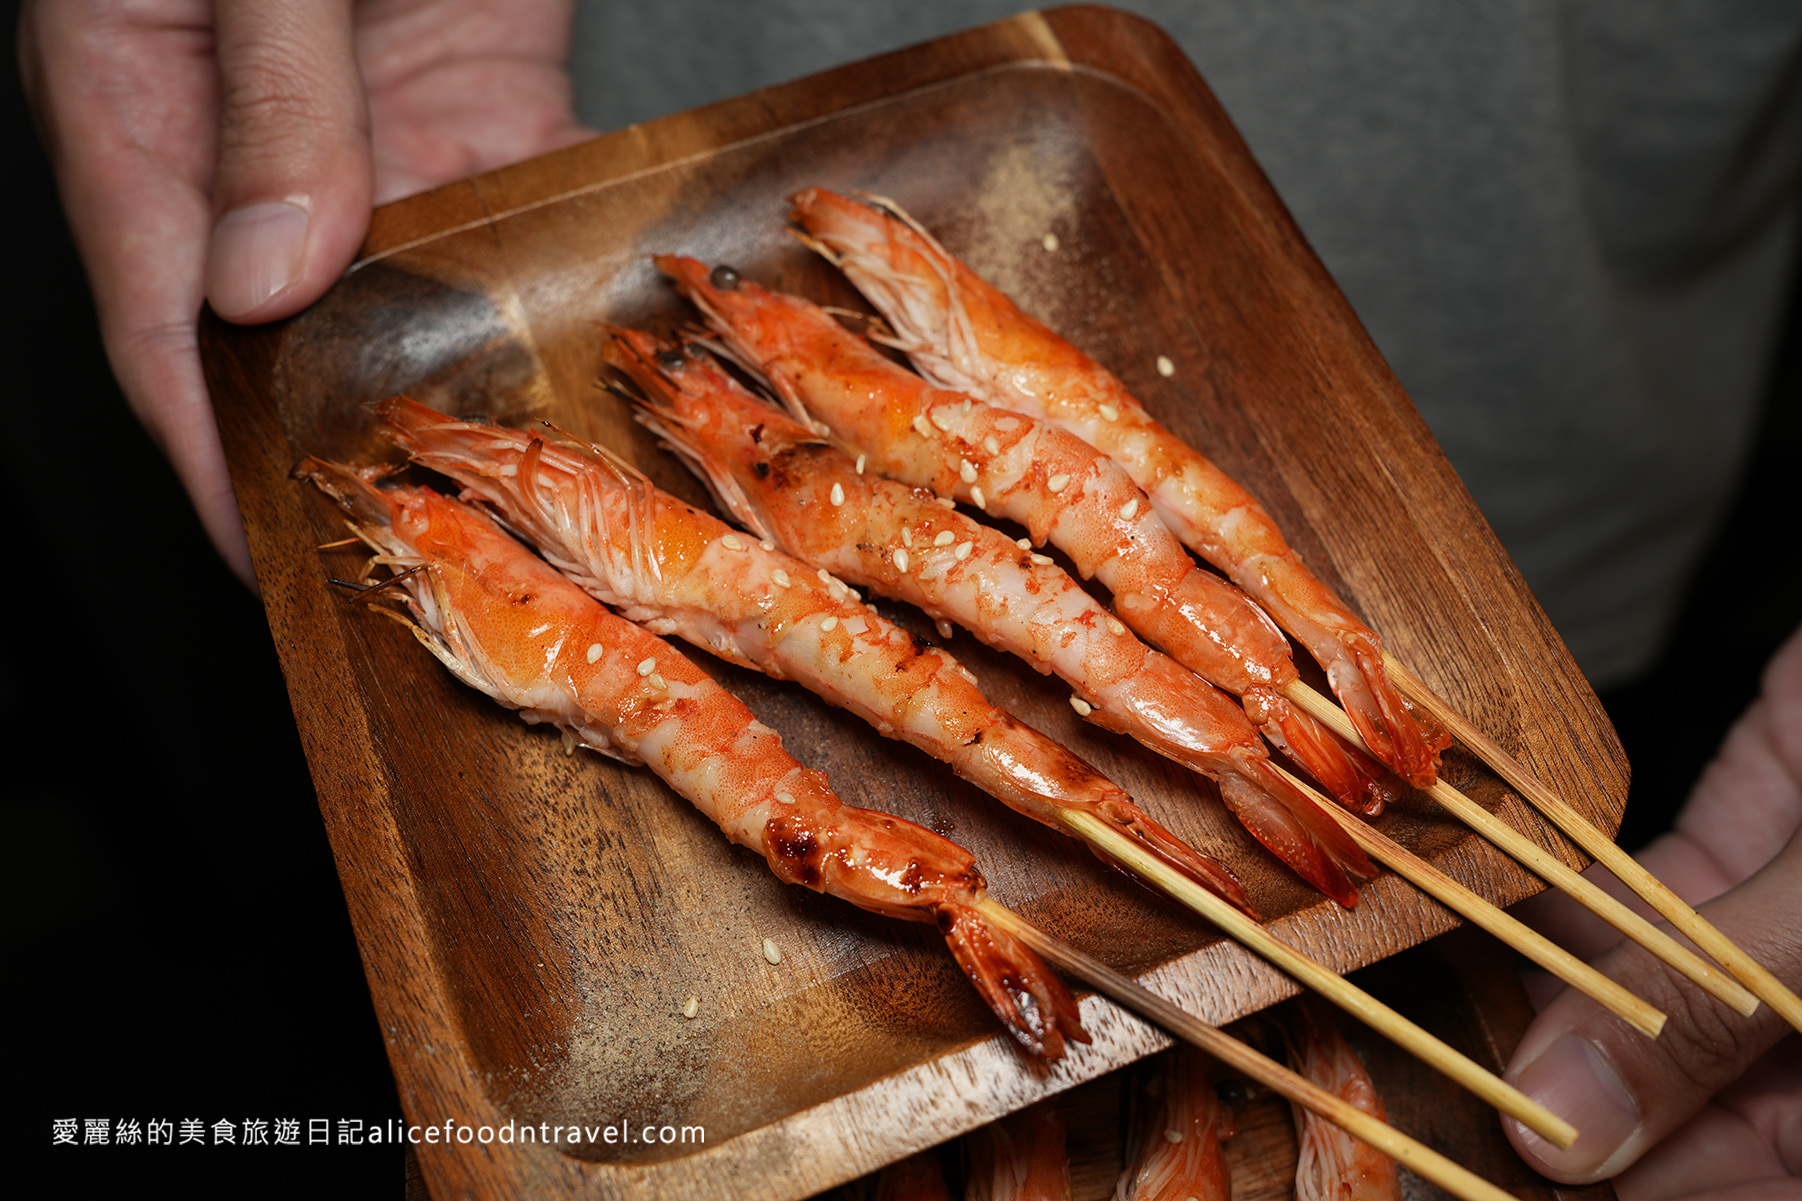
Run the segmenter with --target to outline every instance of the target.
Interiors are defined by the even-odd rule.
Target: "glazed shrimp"
[[[1139,640],[1048,558],[945,506],[935,495],[870,473],[794,419],[753,396],[701,352],[662,347],[650,335],[617,329],[604,355],[634,380],[649,399],[640,416],[699,473],[727,509],[791,554],[852,583],[920,607],[936,620],[959,622],[989,644],[1019,655],[1041,672],[1054,671],[1077,690],[1071,702],[1078,713],[1220,782],[1223,788],[1258,787],[1264,751],[1244,713],[1212,686]],[[1339,880],[1309,842],[1282,823],[1287,811],[1239,802],[1254,833],[1323,890],[1338,896]]]
[[[1437,753],[1446,743],[1437,730],[1425,730],[1386,674],[1380,638],[1302,563],[1261,505],[1223,471],[1152,418],[1115,376],[1014,305],[1005,295],[982,280],[888,201],[888,213],[828,191],[810,188],[793,198],[794,215],[807,232],[806,242],[838,265],[891,324],[896,345],[932,382],[1053,423],[1085,439],[1127,469],[1173,534],[1252,595],[1317,658],[1364,740],[1385,763],[1420,788],[1434,783]]]
[[[422,488],[376,487],[349,468],[310,459],[298,469],[349,511],[354,531],[396,575],[378,597],[405,607],[414,636],[463,682],[518,711],[528,723],[551,722],[579,743],[628,763],[644,763],[740,844],[762,855],[779,878],[889,916],[938,924],[956,960],[1022,1048],[1043,1060],[1060,1059],[1066,1038],[1087,1042],[1071,995],[1034,952],[981,917],[985,881],[967,850],[911,822],[842,804],[821,772],[804,768],[784,751],[777,733],[757,722],[743,704],[659,638],[604,609],[474,509]]]
[[[1295,1192],[1297,1201],[1399,1201],[1401,1194],[1394,1162],[1385,1155],[1309,1111],[1295,1107],[1299,1149]],[[1305,997],[1296,1002],[1291,1022],[1284,1032],[1293,1069],[1379,1120],[1385,1120],[1385,1109],[1365,1066],[1340,1032],[1330,1011]]]
[[[1242,886],[1226,867],[1194,850],[1145,814],[1124,790],[1074,754],[987,701],[970,673],[944,650],[927,645],[862,604],[842,581],[751,538],[659,489],[615,457],[550,431],[537,434],[455,420],[399,396],[377,407],[393,439],[419,462],[456,479],[470,496],[487,502],[584,590],[659,634],[672,634],[740,665],[798,683],[862,718],[884,735],[911,743],[1021,813],[1062,831],[1061,814],[1092,813],[1237,908],[1252,912]]]
[[[1054,1101],[1045,1101],[996,1121],[969,1134],[965,1141],[967,1160],[965,1201],[1069,1201],[1072,1197],[1064,1120]]]
[[[818,308],[796,297],[767,291],[725,268],[712,272],[696,260],[666,255],[656,260],[738,356],[763,374],[802,420],[812,423],[817,413],[842,444],[881,474],[961,500],[1025,526],[1033,543],[1054,542],[1085,576],[1095,576],[1112,590],[1119,618],[1183,664],[1231,692],[1256,696],[1258,709],[1298,717],[1276,690],[1296,672],[1281,633],[1241,592],[1197,568],[1122,470],[1072,434],[931,386],[896,365]],[[1281,778],[1265,757],[1243,761],[1255,789],[1224,783],[1221,793],[1251,830],[1277,822],[1305,838],[1341,872],[1368,877],[1375,869],[1335,821]]]
[[[1221,1143],[1238,1132],[1232,1113],[1223,1105],[1209,1079],[1206,1057],[1192,1046],[1181,1044],[1161,1056],[1161,1065],[1142,1098],[1134,1098],[1126,1168],[1115,1189],[1114,1201],[1229,1201],[1231,1194],[1230,1174]]]

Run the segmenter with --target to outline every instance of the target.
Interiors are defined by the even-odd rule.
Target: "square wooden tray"
[[[651,252],[687,252],[831,303],[857,304],[845,284],[783,234],[784,197],[812,183],[892,195],[1022,303],[1116,370],[1168,424],[1206,450],[1264,501],[1315,570],[1360,608],[1392,650],[1605,829],[1619,824],[1627,767],[1599,705],[1431,437],[1204,84],[1173,42],[1149,24],[1107,9],[1081,7],[1035,13],[599,139],[379,209],[361,259],[318,305],[280,325],[247,330],[203,320],[208,377],[263,593],[409,1121],[423,1125],[704,1126],[706,1144],[420,1144],[421,1167],[437,1196],[805,1196],[1149,1053],[1163,1036],[1096,997],[1083,1002],[1095,1043],[1040,1077],[1013,1052],[930,930],[892,922],[778,882],[647,773],[564,752],[554,732],[529,729],[451,679],[398,628],[345,601],[326,579],[356,574],[359,551],[315,549],[343,536],[335,510],[288,475],[301,456],[386,457],[366,406],[400,390],[451,411],[542,417],[617,448],[668,488],[701,500],[697,485],[598,387],[602,321],[669,327],[691,317],[648,263]],[[976,852],[997,898],[1221,1024],[1292,993],[1289,982],[1178,909],[813,697],[695,654],[847,797],[943,829]],[[1174,830],[1234,865],[1277,933],[1342,971],[1394,954],[1457,924],[1443,909],[1386,875],[1347,913],[1312,893],[1240,832],[1198,777],[1076,721],[1063,689],[959,636],[951,645],[996,700],[1093,760]],[[1387,832],[1493,900],[1511,903],[1539,885],[1458,828],[1407,802],[1382,819]],[[1447,778],[1550,845],[1565,845],[1486,771],[1452,753]],[[778,966],[759,952],[766,935],[784,951]],[[690,993],[702,1003],[693,1022],[677,1013]]]

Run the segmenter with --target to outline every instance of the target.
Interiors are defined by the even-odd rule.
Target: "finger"
[[[371,204],[371,171],[367,112],[356,58],[348,0],[223,0],[215,5],[220,91],[219,151],[213,194],[215,218],[208,258],[205,294],[217,313],[232,321],[261,322],[289,315],[317,299],[350,262],[367,229]]]
[[[130,405],[174,466],[216,548],[240,577],[254,588],[254,575],[200,367],[193,326],[200,307],[210,215],[207,194],[214,158],[216,80],[206,0],[171,0],[133,7],[61,0],[25,6],[18,30],[19,55],[27,91],[55,170],[69,224],[90,281],[110,364]]]
[[[1670,1015],[1660,1038],[1650,1041],[1582,995],[1566,990],[1534,1021],[1515,1054],[1506,1078],[1535,1100],[1579,1127],[1580,1137],[1569,1150],[1560,1150],[1509,1119],[1503,1125],[1516,1148],[1540,1173],[1568,1183],[1585,1183],[1616,1175],[1700,1111],[1713,1095],[1736,1079],[1788,1029],[1767,1005],[1748,1018],[1738,1015],[1670,971],[1637,946],[1628,943],[1600,959],[1601,970]],[[1802,936],[1792,922],[1802,891],[1802,845],[1794,838],[1781,854],[1744,884],[1702,908],[1703,914],[1789,984],[1802,983]]]

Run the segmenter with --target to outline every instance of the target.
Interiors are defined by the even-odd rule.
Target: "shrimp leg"
[[[898,208],[889,213],[819,188],[793,197],[794,216],[807,231],[809,244],[837,264],[892,325],[894,341],[930,381],[1058,425],[1084,439],[1127,469],[1173,534],[1252,595],[1318,659],[1365,740],[1385,763],[1420,788],[1434,782],[1436,754],[1446,744],[1442,732],[1424,728],[1387,675],[1380,638],[1302,563],[1262,506],[1225,472],[1153,419],[1115,376],[1031,317],[957,260]]]
[[[1223,1105],[1209,1079],[1206,1056],[1188,1044],[1181,1044],[1164,1054],[1143,1098],[1134,1097],[1126,1169],[1115,1188],[1114,1201],[1231,1201],[1230,1173],[1222,1151],[1222,1141],[1237,1133],[1236,1121]]]
[[[813,422],[817,413],[848,450],[862,454],[879,473],[959,499],[1026,526],[1034,543],[1049,539],[1066,552],[1084,574],[1096,576],[1113,591],[1119,618],[1179,661],[1232,691],[1255,686],[1274,690],[1295,673],[1280,631],[1248,600],[1236,614],[1220,618],[1194,562],[1163,526],[1122,470],[1069,433],[927,386],[805,300],[765,290],[724,268],[711,272],[697,260],[665,256],[656,260],[736,352],[767,377],[802,421]],[[1330,895],[1344,893],[1332,875],[1372,876],[1373,865],[1329,815],[1283,780],[1261,751],[1240,758],[1241,771],[1218,780],[1225,803],[1274,852]]]
[[[421,463],[450,476],[496,510],[582,588],[660,634],[673,634],[735,663],[802,685],[869,722],[881,733],[916,745],[1009,806],[1067,834],[1070,814],[1084,812],[1102,821],[1236,908],[1252,911],[1242,886],[1225,866],[1191,848],[1144,813],[1125,791],[1077,756],[985,700],[972,675],[944,650],[925,644],[860,603],[843,581],[738,534],[723,522],[654,487],[643,476],[604,452],[551,432],[537,434],[453,420],[400,396],[378,405],[378,413],[397,442]]]
[[[662,640],[604,609],[474,509],[422,488],[376,487],[348,468],[314,459],[299,469],[351,513],[354,531],[391,567],[410,569],[391,594],[406,606],[414,636],[458,677],[534,722],[551,722],[582,743],[624,761],[645,763],[738,843],[762,854],[778,877],[888,916],[937,924],[959,964],[1023,1050],[1044,1060],[1060,1059],[1066,1038],[1088,1042],[1069,991],[1031,949],[984,917],[984,880],[969,852],[933,832],[887,814],[847,806],[833,793],[823,773],[805,768],[783,751],[779,735],[756,721],[745,706]]]

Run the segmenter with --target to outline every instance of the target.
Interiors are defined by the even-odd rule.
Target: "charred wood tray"
[[[1163,1036],[1094,996],[1082,1005],[1095,1042],[1041,1077],[1013,1051],[930,930],[881,919],[777,881],[648,773],[565,752],[554,732],[530,729],[453,680],[400,629],[348,603],[327,581],[359,568],[334,509],[288,476],[302,456],[386,457],[366,406],[400,391],[452,412],[543,418],[617,449],[667,488],[702,501],[694,481],[599,387],[602,322],[669,328],[691,318],[647,258],[665,250],[731,262],[750,277],[831,303],[858,305],[847,286],[782,232],[786,195],[814,183],[892,195],[1022,304],[1116,370],[1166,423],[1205,449],[1263,500],[1313,567],[1361,610],[1394,652],[1607,830],[1619,825],[1626,763],[1595,698],[1388,369],[1194,69],[1169,39],[1147,23],[1102,8],[1034,13],[602,138],[382,208],[355,266],[319,304],[283,324],[248,330],[202,321],[208,377],[269,616],[408,1119],[423,1125],[704,1127],[705,1143],[443,1143],[416,1148],[436,1196],[798,1197],[818,1191],[1151,1052]],[[1219,1024],[1292,993],[1288,981],[1180,910],[812,696],[695,654],[849,799],[947,831],[977,854],[997,898]],[[1387,957],[1456,925],[1454,917],[1390,875],[1348,913],[1313,893],[1240,832],[1198,777],[1076,720],[1063,689],[959,636],[952,645],[996,700],[1091,759],[1172,829],[1233,865],[1278,934],[1343,971]],[[1495,901],[1507,904],[1539,884],[1424,804],[1400,803],[1382,821],[1389,834]],[[1584,862],[1486,770],[1453,753],[1447,778],[1579,864]]]

